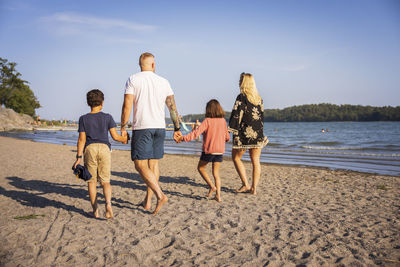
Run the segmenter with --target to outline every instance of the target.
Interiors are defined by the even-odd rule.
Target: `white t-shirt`
[[[174,94],[168,81],[164,78],[151,71],[142,71],[131,76],[127,81],[125,87],[125,94],[132,94],[135,98],[134,104],[133,124],[132,126],[133,130],[147,129],[152,128],[165,128],[165,102],[167,97]]]

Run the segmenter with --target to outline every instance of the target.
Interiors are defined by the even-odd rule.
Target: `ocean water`
[[[261,161],[267,163],[272,163],[305,166],[311,166],[358,171],[363,172],[400,176],[400,122],[320,122],[310,123],[306,122],[290,123],[271,123],[265,122],[264,131],[269,140],[269,144],[262,150]],[[75,145],[79,134],[75,131],[36,131],[31,132],[1,133],[4,135],[33,140],[33,141],[59,144]],[[165,152],[172,154],[184,154],[201,155],[201,142],[197,141],[177,144],[172,139],[173,132],[167,131],[165,143]],[[113,149],[129,150],[130,146],[111,141]],[[231,143],[227,143],[225,156],[230,157],[231,151]],[[247,152],[243,159],[249,160]],[[321,129],[329,130],[321,133]]]

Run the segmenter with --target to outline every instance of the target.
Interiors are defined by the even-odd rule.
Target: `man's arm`
[[[174,97],[174,95],[169,95],[171,96],[167,96],[166,100],[166,104],[170,113],[170,117],[174,125],[174,129],[177,130],[179,130],[179,116],[177,111],[175,102]]]
[[[174,140],[176,141],[180,139],[178,137],[182,136],[181,132],[180,131],[179,121],[179,117],[175,102],[174,97],[174,95],[169,95],[171,96],[167,96],[166,100],[166,104],[170,113],[170,117],[173,123],[174,127]]]
[[[121,120],[121,135],[124,136],[126,135],[126,131],[127,123],[128,123],[131,112],[134,99],[134,95],[129,94],[125,94],[124,97],[124,102],[122,107]]]

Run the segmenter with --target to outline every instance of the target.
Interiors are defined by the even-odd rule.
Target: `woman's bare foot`
[[[93,210],[92,215],[94,218],[99,218],[99,213],[97,204],[96,203],[93,207],[92,205]]]
[[[113,213],[111,205],[111,203],[106,203],[106,211],[105,216],[108,220],[109,219],[113,217]]]
[[[168,199],[166,195],[165,196],[164,194],[162,198],[157,200],[157,205],[154,211],[153,210],[153,215],[156,215],[161,208],[168,200]]]
[[[249,192],[250,194],[255,195],[256,195],[256,189],[252,187]]]
[[[248,192],[251,188],[247,186],[243,185],[243,186],[236,190],[237,193]]]
[[[212,187],[211,189],[210,187],[208,194],[207,193],[207,198],[210,198],[212,194],[216,191],[216,187]]]

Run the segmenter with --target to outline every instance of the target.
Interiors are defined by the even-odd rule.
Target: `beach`
[[[0,136],[0,213],[0,266],[227,266],[341,266],[400,266],[400,177],[318,168],[263,164],[261,177],[256,196],[233,192],[242,185],[230,158],[225,158],[221,166],[222,203],[206,199],[207,187],[197,171],[198,156],[166,155],[160,162],[160,185],[170,200],[155,217],[140,206],[145,194],[145,185],[134,168],[129,151],[113,150],[111,183],[114,218],[107,221],[104,216],[104,199],[99,186],[100,219],[92,218],[86,183],[74,176],[71,169],[76,153],[75,146],[40,143]],[[251,176],[250,164],[246,162],[247,175]]]

